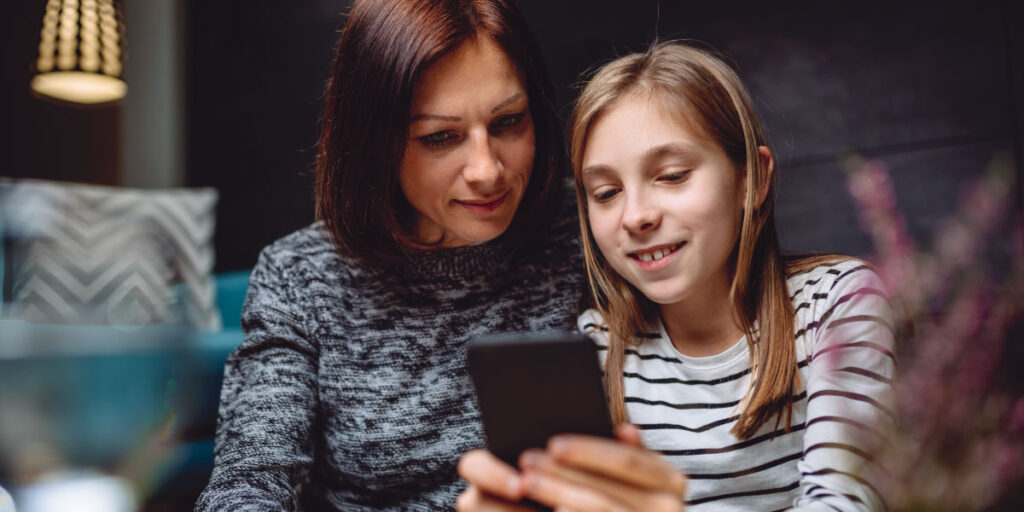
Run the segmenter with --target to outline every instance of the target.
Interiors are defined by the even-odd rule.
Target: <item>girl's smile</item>
[[[670,264],[674,257],[682,248],[687,242],[683,241],[675,243],[658,245],[628,253],[628,256],[633,259],[641,269],[650,271],[663,269]]]

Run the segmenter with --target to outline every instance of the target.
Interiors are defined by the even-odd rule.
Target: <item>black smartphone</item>
[[[476,391],[477,401],[481,412],[488,450],[515,468],[521,452],[530,447],[544,447],[551,436],[562,433],[576,433],[613,438],[613,429],[603,386],[597,350],[592,340],[583,333],[554,332],[535,334],[498,334],[474,340],[468,348],[468,369]]]

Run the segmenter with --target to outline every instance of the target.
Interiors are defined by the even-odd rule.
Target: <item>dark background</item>
[[[892,171],[899,203],[919,244],[927,248],[940,221],[955,213],[961,196],[998,153],[1011,157],[1019,184],[1024,176],[1024,2],[1009,0],[966,2],[840,2],[521,0],[522,7],[540,43],[557,88],[562,115],[566,118],[582,72],[615,56],[646,48],[653,39],[698,39],[727,54],[745,79],[776,148],[781,185],[777,216],[784,249],[791,251],[832,251],[862,256],[871,254],[871,241],[859,226],[840,163],[850,153],[882,160]],[[313,221],[311,172],[323,87],[347,0],[324,0],[284,3],[265,0],[178,0],[181,67],[184,172],[176,186],[215,186],[220,192],[215,245],[218,272],[252,267],[262,246]],[[33,98],[28,91],[45,0],[17,0],[5,4],[0,19],[3,36],[3,72],[0,78],[0,175],[115,185],[127,184],[122,156],[122,107],[68,108]],[[205,473],[180,488],[185,509],[205,482]],[[986,256],[1006,252],[999,239],[986,248]],[[1023,213],[1020,186],[1013,191],[1014,209]],[[1013,360],[1020,360],[1023,347],[1015,346]]]
[[[522,7],[544,51],[566,119],[581,72],[612,57],[645,48],[655,37],[702,40],[731,56],[750,87],[778,152],[782,188],[777,213],[784,248],[795,251],[818,250],[867,255],[871,242],[857,227],[854,209],[844,187],[839,159],[850,151],[884,160],[894,172],[900,203],[919,242],[927,245],[936,222],[952,212],[962,189],[977,177],[998,150],[1020,156],[1024,110],[1024,50],[1018,28],[1024,25],[1020,2],[988,1],[969,6],[962,3],[816,2],[781,4],[768,2],[631,2],[573,1],[522,1]],[[322,89],[345,2],[321,0],[283,11],[258,9],[245,2],[196,3],[188,12],[187,83],[187,184],[217,186],[222,194],[217,246],[220,269],[251,266],[259,247],[311,220],[310,173]]]
[[[919,243],[927,247],[937,222],[953,213],[962,191],[977,178],[997,152],[1010,154],[1021,176],[1024,111],[1024,8],[1019,1],[995,0],[976,2],[726,2],[566,0],[562,1],[522,0],[522,7],[541,44],[566,117],[582,72],[615,56],[645,48],[653,39],[697,39],[729,55],[752,91],[778,155],[781,188],[777,216],[784,249],[792,251],[834,251],[863,256],[871,253],[870,241],[857,225],[856,214],[846,191],[840,160],[850,152],[883,160],[892,170],[900,204]],[[282,7],[279,2],[227,0],[207,2],[182,1],[181,51],[183,58],[185,169],[181,186],[216,186],[221,193],[216,237],[217,271],[252,267],[260,247],[312,221],[311,174],[323,86],[347,0],[311,0]],[[3,84],[7,106],[1,175],[117,184],[121,175],[118,147],[118,107],[81,110],[55,106],[29,96],[27,90],[44,1],[34,0],[11,5]],[[1020,209],[1021,193],[1015,192],[1016,207]]]

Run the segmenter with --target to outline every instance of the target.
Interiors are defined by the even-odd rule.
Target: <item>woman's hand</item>
[[[457,469],[459,475],[471,485],[456,500],[456,511],[461,512],[483,512],[498,511],[533,512],[528,509],[511,505],[523,497],[522,481],[519,473],[516,469],[506,464],[488,451],[483,449],[477,449],[466,453],[460,458]]]
[[[619,442],[582,435],[558,435],[550,440],[546,450],[527,450],[520,458],[522,488],[527,497],[556,508],[577,511],[640,511],[651,512],[683,510],[686,478],[660,455],[643,448],[638,429],[631,425],[621,425],[615,429]]]

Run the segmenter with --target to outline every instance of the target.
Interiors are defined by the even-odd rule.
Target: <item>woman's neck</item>
[[[666,331],[675,348],[682,354],[693,357],[703,357],[715,355],[728,349],[741,339],[744,334],[743,330],[737,323],[737,317],[734,305],[730,295],[730,280],[726,277],[707,282],[703,290],[679,302],[660,306],[661,317]]]

